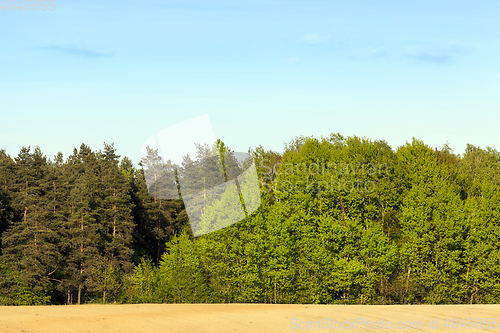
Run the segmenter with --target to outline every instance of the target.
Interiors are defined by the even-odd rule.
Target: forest
[[[119,156],[114,145],[105,143],[102,149],[95,150],[83,144],[65,159],[61,153],[48,159],[39,148],[24,147],[15,158],[0,149],[0,305],[29,305],[107,303],[241,303],[332,304],[453,304],[500,303],[500,152],[488,147],[482,148],[468,144],[463,154],[455,154],[447,144],[439,148],[432,148],[416,138],[394,150],[386,141],[333,134],[326,138],[296,137],[279,153],[260,146],[249,150],[260,181],[260,206],[240,221],[229,226],[195,237],[180,193],[165,199],[148,191],[148,164],[168,164],[152,149],[137,166],[128,158]],[[204,163],[210,155],[210,149],[200,149],[195,160],[186,158],[175,177],[180,177]],[[231,204],[223,196],[216,204],[221,208]],[[227,147],[222,153],[230,160],[231,152]],[[203,208],[201,214],[208,217],[210,211]]]

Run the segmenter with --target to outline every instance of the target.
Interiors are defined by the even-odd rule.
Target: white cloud
[[[407,48],[405,54],[410,57],[422,61],[437,63],[447,63],[451,61],[454,56],[463,54],[468,49],[460,42],[449,42],[447,43],[438,44],[430,45],[414,45]]]

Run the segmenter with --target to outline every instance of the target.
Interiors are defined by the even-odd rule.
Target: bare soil
[[[194,332],[299,332],[384,332],[500,332],[500,305],[412,305],[406,306],[332,305],[281,305],[259,304],[139,304],[135,305],[108,305],[0,307],[0,332],[33,333],[83,332],[91,333],[128,332]]]

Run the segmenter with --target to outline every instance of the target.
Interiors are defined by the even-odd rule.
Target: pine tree
[[[85,291],[92,267],[96,265],[102,258],[103,241],[101,237],[102,230],[101,211],[102,189],[99,177],[99,167],[96,155],[90,148],[82,144],[78,152],[75,148],[73,155],[69,157],[68,170],[71,186],[70,196],[68,201],[70,209],[68,221],[67,230],[70,240],[70,250],[67,256],[67,265],[66,269],[67,283],[70,287],[69,292],[77,291],[77,303],[81,305],[83,292]]]
[[[182,171],[180,167],[171,163],[171,160],[164,163],[157,150],[147,147],[147,156],[141,159],[142,172],[139,176],[137,185],[141,192],[141,199],[145,206],[147,214],[150,220],[155,222],[155,227],[151,232],[156,240],[155,253],[155,262],[158,266],[162,253],[166,250],[165,243],[184,228],[187,222],[187,217],[181,197],[181,191],[183,187],[182,178]],[[143,183],[145,179],[149,193],[153,200],[153,207],[148,202],[149,200],[143,190]]]
[[[132,214],[134,223],[133,242],[134,253],[133,260],[137,265],[140,261],[143,256],[154,259],[157,253],[156,248],[158,243],[155,235],[156,220],[159,214],[159,209],[153,198],[149,193],[144,176],[144,172],[142,168],[136,170],[131,163],[124,159],[121,164],[122,172],[130,176],[129,180],[131,201],[133,205],[132,210]]]
[[[16,159],[15,172],[15,200],[19,214],[8,231],[4,236],[4,257],[11,269],[18,274],[17,281],[19,292],[22,285],[23,290],[30,290],[43,299],[50,299],[50,294],[52,290],[51,276],[59,267],[62,257],[58,247],[59,239],[58,230],[60,226],[56,221],[51,220],[49,180],[50,170],[46,157],[42,153],[38,146],[32,154],[29,148],[23,148]]]
[[[13,194],[14,171],[15,165],[12,159],[4,150],[0,150],[0,305],[10,305],[14,304],[13,298],[16,284],[12,272],[8,267],[4,257],[2,257],[2,239],[5,232],[11,227],[14,216],[14,207],[12,206]]]
[[[14,210],[12,206],[12,192],[13,190],[12,185],[14,169],[14,162],[11,158],[4,150],[0,150],[0,257],[2,253],[2,236],[5,231],[10,227],[14,214]]]
[[[131,213],[132,205],[129,193],[130,192],[129,183],[126,177],[121,171],[119,167],[119,156],[115,154],[116,150],[113,145],[104,143],[104,151],[101,155],[101,167],[103,192],[102,209],[102,220],[104,227],[102,237],[105,241],[104,256],[110,260],[111,264],[121,268],[125,273],[130,273],[132,269],[132,264],[131,260],[132,252],[132,246],[133,219]]]

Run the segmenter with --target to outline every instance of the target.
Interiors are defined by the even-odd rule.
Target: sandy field
[[[500,332],[500,305],[451,305],[446,306],[430,305],[396,306],[317,305],[225,304],[142,304],[138,305],[93,305],[13,307],[0,307],[0,333],[23,332],[49,333],[68,332],[107,333],[112,332],[282,332],[421,332]]]

